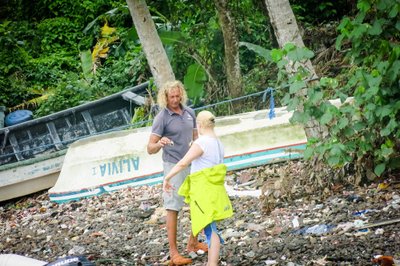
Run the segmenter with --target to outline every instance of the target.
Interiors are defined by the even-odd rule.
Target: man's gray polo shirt
[[[189,149],[189,145],[193,139],[193,130],[197,128],[195,116],[195,112],[190,108],[185,106],[181,108],[183,109],[182,115],[173,112],[167,108],[162,109],[156,116],[153,122],[152,129],[152,134],[162,137],[166,137],[172,140],[175,144],[171,146],[169,145],[164,146],[163,151],[162,157],[163,161],[167,162],[176,163],[181,160],[188,150]]]

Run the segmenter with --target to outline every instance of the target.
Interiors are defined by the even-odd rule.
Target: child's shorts
[[[206,241],[209,248],[211,245],[211,240],[212,232],[214,232],[218,235],[221,244],[224,244],[224,241],[221,236],[217,229],[216,224],[216,222],[213,222],[209,224],[204,228],[204,232],[206,236]]]

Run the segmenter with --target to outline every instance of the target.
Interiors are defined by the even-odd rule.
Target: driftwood
[[[370,224],[360,227],[354,228],[358,230],[370,228],[379,226],[392,224],[400,222],[400,218],[396,218],[396,219],[387,220],[385,221],[381,221]]]

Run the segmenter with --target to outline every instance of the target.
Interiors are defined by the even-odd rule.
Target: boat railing
[[[104,133],[112,129],[120,130],[120,126],[132,123],[131,122],[133,108],[144,104],[144,97],[139,94],[145,94],[149,82],[144,83],[94,101],[74,107],[49,115],[0,129],[0,165],[21,161],[43,154],[65,149],[71,143],[79,139],[95,135]]]

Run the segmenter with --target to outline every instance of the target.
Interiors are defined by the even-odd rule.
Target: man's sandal
[[[187,248],[187,252],[199,252],[197,251],[201,250],[205,252],[209,251],[208,250],[208,245],[206,243],[202,242],[196,242],[198,243],[194,246],[191,246],[191,248],[188,244]]]
[[[184,265],[190,264],[192,263],[192,259],[184,257],[179,254],[176,254],[172,256],[170,260],[169,266]]]

